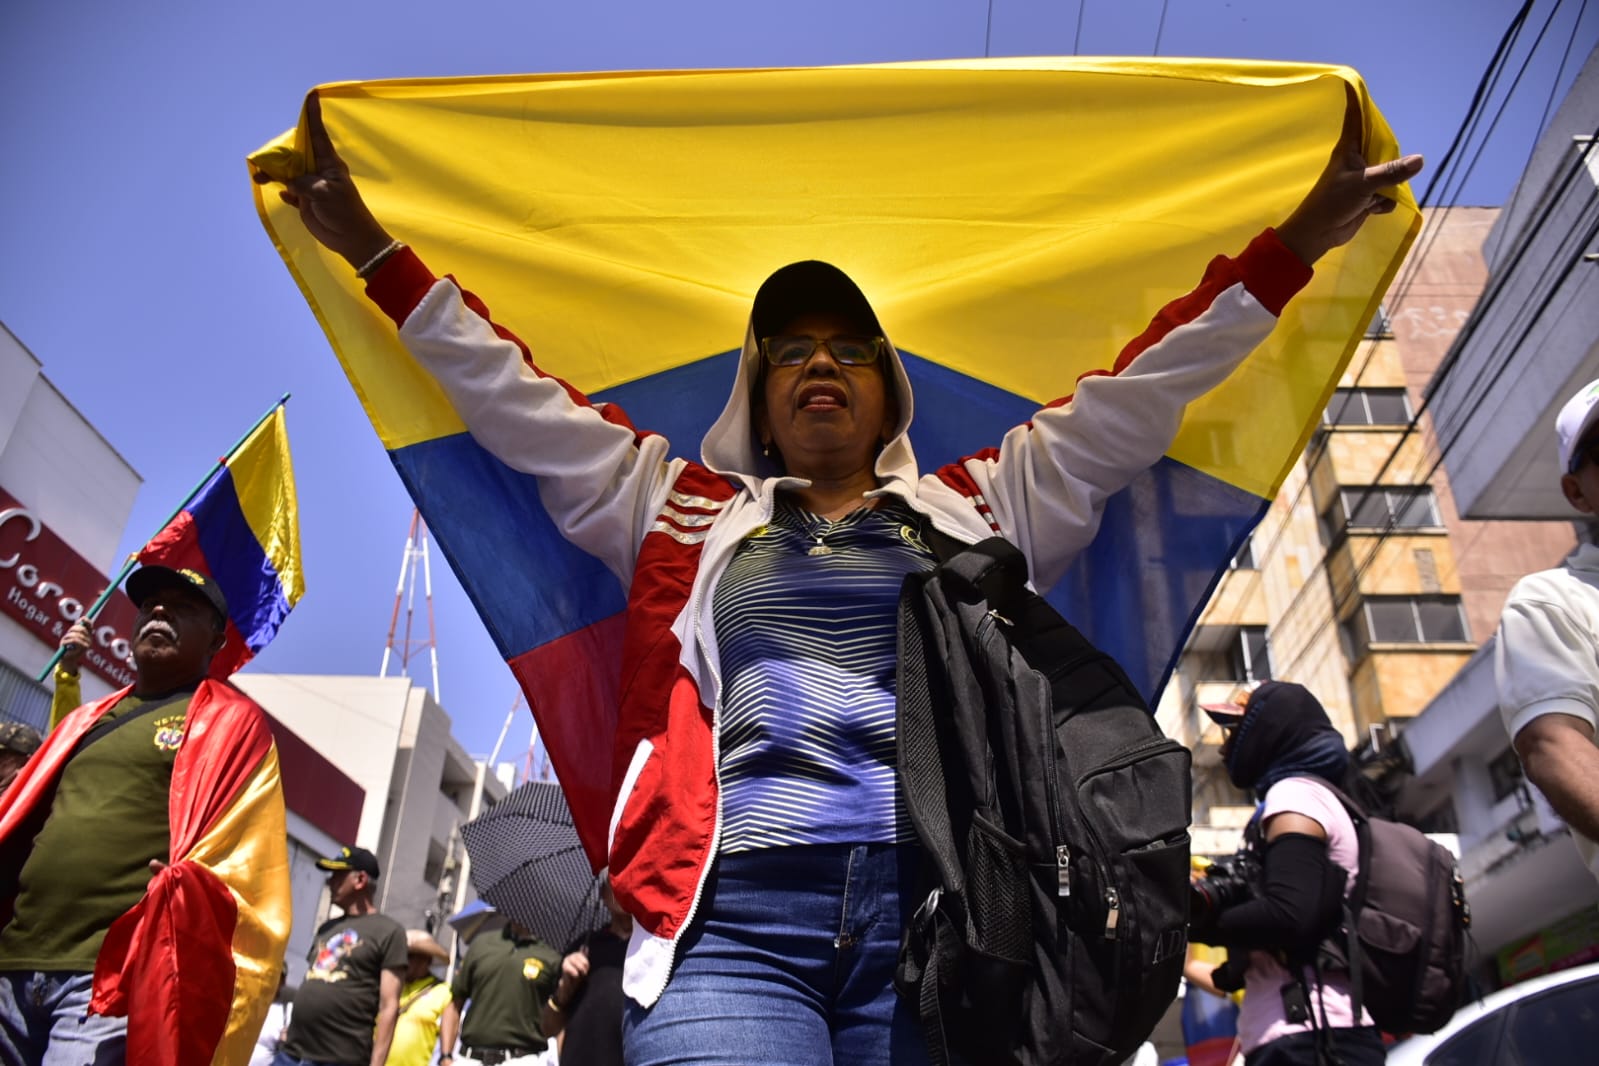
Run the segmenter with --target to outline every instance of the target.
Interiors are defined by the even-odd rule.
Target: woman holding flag
[[[1174,301],[1122,353],[1113,372],[1089,377],[992,448],[924,475],[909,444],[913,399],[905,367],[861,289],[836,266],[812,260],[781,267],[757,291],[730,399],[703,442],[701,463],[671,458],[664,438],[636,430],[615,405],[598,405],[537,368],[526,345],[493,322],[483,303],[431,270],[372,216],[335,148],[313,95],[306,110],[313,166],[281,192],[313,237],[353,266],[412,354],[435,378],[477,441],[510,467],[536,477],[541,500],[567,539],[604,562],[629,589],[608,857],[614,891],[635,920],[624,976],[628,1062],[802,1063],[926,1061],[919,1030],[892,990],[892,972],[919,854],[894,778],[895,604],[903,576],[936,564],[919,531],[928,524],[966,543],[1001,533],[1023,549],[1037,584],[1048,587],[1095,536],[1105,499],[1163,455],[1189,402],[1219,384],[1272,329],[1284,304],[1310,278],[1310,264],[1393,204],[1383,192],[1420,171],[1416,155],[1368,167],[1361,156],[1358,108],[1318,183],[1281,227],[1261,233],[1237,259],[1216,258],[1195,291]]]

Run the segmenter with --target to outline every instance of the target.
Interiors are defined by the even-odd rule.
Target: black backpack
[[[1027,586],[1027,562],[1015,545],[997,537],[968,548],[928,528],[928,540],[944,564],[906,579],[899,608],[898,771],[906,803],[929,860],[921,904],[903,935],[895,981],[900,993],[917,1007],[934,1063],[1105,1064],[1121,1062],[1145,1040],[1177,993],[1186,947],[1191,799],[1189,751],[1165,737],[1126,674]]]
[[[1349,973],[1355,1011],[1364,1006],[1380,1029],[1393,1034],[1432,1033],[1446,1025],[1467,993],[1466,941],[1471,918],[1455,856],[1412,826],[1369,815],[1344,792],[1328,784],[1348,812],[1355,827],[1359,851],[1356,880],[1346,900],[1342,926],[1326,945],[1329,956]]]

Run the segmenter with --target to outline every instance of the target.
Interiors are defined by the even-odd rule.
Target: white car
[[[1414,1036],[1389,1048],[1386,1066],[1585,1066],[1599,1063],[1599,962],[1536,977],[1500,990],[1460,1008],[1446,1026],[1435,1034]]]

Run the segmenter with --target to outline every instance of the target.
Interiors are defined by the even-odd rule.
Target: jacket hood
[[[804,485],[804,480],[785,473],[777,456],[764,456],[753,416],[753,391],[763,357],[759,349],[759,337],[769,335],[800,314],[815,311],[839,312],[887,337],[868,301],[855,282],[837,267],[814,259],[785,265],[766,279],[754,299],[731,393],[725,407],[702,441],[702,463],[714,472],[737,481],[758,497],[769,480],[782,479],[775,484]],[[913,395],[902,359],[890,339],[885,364],[886,391],[897,404],[898,418],[893,437],[881,447],[874,468],[883,489],[900,482],[902,493],[908,493],[919,475],[908,432],[913,415]]]

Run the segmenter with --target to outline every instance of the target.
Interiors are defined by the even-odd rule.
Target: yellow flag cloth
[[[1163,304],[1192,287],[1213,255],[1238,252],[1265,227],[1285,219],[1324,168],[1352,96],[1362,105],[1367,160],[1393,159],[1399,149],[1356,74],[1348,68],[1246,61],[1040,58],[798,69],[602,73],[329,84],[318,89],[327,126],[376,216],[439,273],[453,273],[529,345],[542,370],[625,408],[636,426],[661,433],[689,458],[726,396],[755,288],[780,264],[814,257],[836,263],[860,284],[904,356],[916,394],[915,448],[924,470],[981,449],[1115,356]],[[1264,346],[1221,386],[1192,405],[1168,457],[1108,504],[1099,536],[1051,597],[1153,697],[1211,585],[1288,473],[1421,221],[1408,189],[1397,190],[1398,210],[1372,219],[1353,243],[1325,257]],[[623,592],[605,568],[560,541],[529,484],[486,457],[342,261],[316,244],[268,184],[254,186],[262,221],[327,333],[385,447],[506,658],[530,684],[529,701],[543,724],[567,701],[602,708],[615,693]],[[550,752],[566,786],[608,790],[610,750],[603,738]],[[304,166],[304,122],[251,157],[253,168],[282,178]]]

